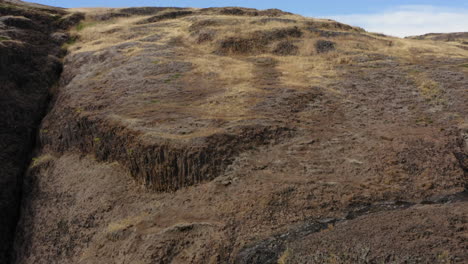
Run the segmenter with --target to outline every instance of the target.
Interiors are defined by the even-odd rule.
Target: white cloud
[[[348,24],[361,27],[371,32],[383,33],[389,35],[401,37],[429,33],[468,32],[468,9],[462,9],[445,8],[423,5],[407,5],[398,7],[380,13],[368,14],[356,14],[331,16],[332,19]]]

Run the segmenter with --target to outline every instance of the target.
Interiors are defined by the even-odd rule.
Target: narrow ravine
[[[61,46],[71,38],[65,30],[81,19],[79,15],[72,15],[59,8],[46,8],[42,6],[0,1],[0,84],[2,92],[0,96],[0,113],[2,117],[0,124],[0,165],[2,169],[0,173],[0,227],[0,263],[8,263],[11,255],[16,223],[19,219],[22,190],[23,175],[31,162],[36,143],[36,137],[40,123],[46,112],[55,87],[62,71],[62,65],[61,58],[67,53]]]

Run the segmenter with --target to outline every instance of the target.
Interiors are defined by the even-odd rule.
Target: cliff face
[[[52,8],[32,8],[26,5],[16,4],[0,1],[0,113],[1,117],[0,124],[0,212],[0,262],[5,264],[10,253],[15,228],[18,217],[23,175],[30,161],[38,126],[45,113],[51,89],[56,85],[62,70],[62,64],[60,60],[64,53],[60,46],[67,40],[68,33],[59,33],[60,29],[66,29],[68,19],[63,17],[67,14],[63,10]]]
[[[240,8],[179,9],[171,8],[110,9],[57,10],[61,18],[54,18],[43,37],[49,47],[44,54],[62,55],[60,47],[67,35],[50,34],[81,19],[75,12],[84,12],[87,17],[68,32],[75,36],[64,45],[68,51],[49,109],[39,128],[37,144],[22,185],[21,215],[16,232],[14,256],[17,263],[357,263],[421,261],[428,262],[465,261],[468,257],[463,249],[467,218],[467,84],[466,51],[454,43],[440,43],[384,37],[329,20],[305,18],[277,10],[257,10]],[[59,62],[56,71],[41,66],[18,73],[20,77],[31,73],[51,78],[44,82],[36,108],[44,109],[50,88],[61,71]],[[32,147],[31,141],[25,141],[22,152],[12,151],[23,158],[13,179],[18,181]],[[51,60],[51,56],[36,55],[31,60]],[[41,111],[30,111],[38,114],[31,124],[35,124],[41,119]],[[6,99],[20,109],[21,105],[11,96]],[[31,125],[28,134],[32,139],[35,127]],[[4,80],[16,80],[10,73]]]

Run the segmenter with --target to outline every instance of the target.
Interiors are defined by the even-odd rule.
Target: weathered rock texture
[[[14,253],[17,263],[301,263],[457,262],[466,262],[466,231],[467,139],[467,52],[456,43],[392,38],[371,33],[332,21],[306,18],[275,10],[262,11],[242,8],[179,9],[169,8],[127,8],[123,9],[82,9],[87,18],[70,31],[79,36],[76,43],[69,43],[62,74],[50,110],[40,126],[38,144],[33,161],[25,175],[20,220],[17,228]]]
[[[17,2],[9,2],[0,1],[0,113],[1,117],[0,124],[0,222],[0,262],[5,263],[12,250],[11,246],[18,217],[21,194],[22,176],[30,161],[38,127],[41,120],[45,113],[52,88],[56,86],[62,70],[62,65],[60,58],[66,53],[60,48],[62,44],[68,40],[68,33],[58,31],[68,28],[69,18],[64,10],[33,5],[28,5]]]

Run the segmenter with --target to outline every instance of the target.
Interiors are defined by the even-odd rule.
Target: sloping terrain
[[[407,38],[414,39],[426,40],[445,41],[449,42],[451,41],[455,41],[464,42],[468,41],[468,32],[458,32],[454,33],[431,33],[423,35],[417,36],[412,36]]]
[[[109,9],[73,9],[66,12],[83,12],[87,17],[70,31],[73,37],[64,46],[68,49],[56,94],[39,130],[39,145],[24,180],[22,205],[15,243],[16,263],[461,263],[467,262],[467,228],[468,80],[468,51],[456,43],[383,37],[333,21],[307,18],[276,10],[257,10],[241,8],[180,9],[170,8],[143,8]]]
[[[455,33],[431,33],[419,36],[416,36],[408,37],[409,39],[428,40],[439,41],[450,42],[454,44],[458,44],[458,47],[463,49],[468,50],[468,32],[457,32]]]

